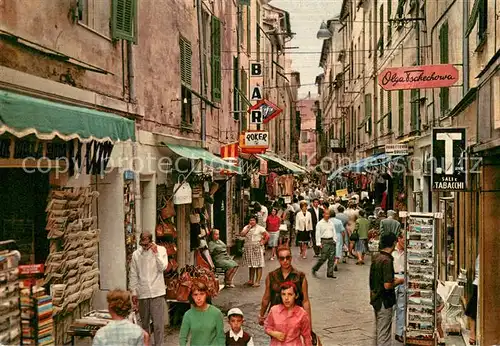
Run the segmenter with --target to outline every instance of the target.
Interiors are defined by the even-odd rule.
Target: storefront
[[[21,264],[45,264],[44,287],[53,285],[52,296],[56,345],[68,341],[65,337],[70,323],[91,308],[90,303],[99,288],[100,281],[101,263],[98,255],[100,235],[110,232],[100,223],[97,199],[103,194],[98,191],[99,179],[107,174],[110,158],[116,143],[135,140],[135,125],[133,121],[120,116],[91,109],[73,106],[0,90],[0,174],[2,185],[1,193],[3,202],[0,214],[1,239],[15,239],[22,255]],[[123,237],[123,225],[120,231]]]

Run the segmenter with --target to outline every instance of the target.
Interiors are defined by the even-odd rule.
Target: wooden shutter
[[[383,3],[380,7],[379,18],[379,25],[380,31],[379,36],[379,49],[380,55],[383,55],[384,51],[384,8]]]
[[[467,24],[465,36],[468,37],[477,23],[478,16],[481,0],[475,0],[473,6],[470,17],[469,18]]]
[[[112,38],[118,40],[116,39],[121,39],[133,42],[136,42],[135,27],[136,15],[136,11],[137,7],[136,0],[113,0],[112,5]]]
[[[388,109],[388,113],[387,118],[388,116],[388,122],[387,127],[388,125],[388,131],[391,132],[392,128],[392,93],[391,91],[387,91]]]
[[[392,37],[392,24],[391,20],[392,12],[392,0],[388,0],[387,5],[387,18],[388,26],[387,24],[388,36],[388,45],[390,41],[391,43]]]
[[[246,10],[247,16],[246,15],[247,25],[247,29],[246,27],[247,33],[247,54],[249,55],[251,54],[252,40],[251,19],[251,15],[250,6],[248,6]]]
[[[239,104],[240,96],[238,91],[239,87],[239,59],[236,55],[234,58],[233,56],[233,113],[233,117],[236,121],[240,119],[240,102]]]
[[[399,135],[403,135],[404,133],[404,91],[399,89],[398,94],[398,120]]]
[[[440,64],[447,64],[449,61],[449,54],[448,31],[448,22],[445,22],[441,27],[439,32],[440,52]],[[449,109],[449,88],[440,88],[440,110],[441,116],[444,116]]]
[[[192,65],[191,61],[192,57],[192,52],[191,43],[184,38],[180,38],[179,44],[180,50],[181,82],[187,86],[191,86],[192,82]]]
[[[380,88],[380,92],[379,101],[380,106],[379,123],[380,133],[382,134],[384,129],[384,125],[383,127],[385,113],[384,112],[384,89]]]
[[[371,94],[366,94],[365,97],[365,124],[366,124],[365,128],[365,132],[371,134],[372,126],[372,99]]]
[[[221,76],[221,25],[220,20],[216,17],[212,15],[211,26],[211,66],[212,88],[212,100],[215,102],[220,102],[221,100],[222,79]]]

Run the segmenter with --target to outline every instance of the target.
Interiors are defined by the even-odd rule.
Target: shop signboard
[[[386,155],[395,156],[401,156],[408,155],[408,145],[406,144],[386,144],[385,147],[385,153]]]
[[[278,116],[283,110],[273,103],[266,99],[262,99],[256,104],[252,106],[248,109],[248,113],[252,115],[254,114],[257,116],[258,114],[252,112],[256,111],[260,111],[260,116],[259,122],[254,123],[263,123],[263,124],[267,123],[271,120]]]
[[[18,266],[19,272],[20,275],[24,275],[43,274],[44,272],[44,264],[32,264],[30,265],[20,265]]]
[[[432,131],[432,191],[462,191],[466,189],[466,160],[465,156],[466,150],[466,132],[465,128],[434,128]]]
[[[239,145],[242,152],[245,153],[254,153],[252,154],[260,153],[264,153],[269,146],[269,133],[266,131],[262,131],[259,130],[255,131],[251,131],[243,132],[240,136],[240,141]]]
[[[440,64],[438,65],[425,65],[391,68],[387,68],[378,75],[378,84],[385,90],[403,90],[450,87],[459,80],[459,73],[455,66],[451,64]]]

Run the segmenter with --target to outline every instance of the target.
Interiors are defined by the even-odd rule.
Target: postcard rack
[[[405,272],[406,300],[406,324],[405,345],[434,345],[436,340],[436,287],[437,277],[435,241],[436,241],[435,230],[434,214],[430,213],[409,213],[406,238],[406,265]]]

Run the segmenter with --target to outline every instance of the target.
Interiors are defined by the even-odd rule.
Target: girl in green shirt
[[[225,346],[225,338],[223,320],[223,315],[219,309],[210,304],[211,298],[208,293],[208,288],[203,282],[193,282],[189,300],[192,305],[191,309],[184,314],[181,326],[179,340],[180,346],[184,346],[188,345],[188,336],[190,336],[190,346]]]

